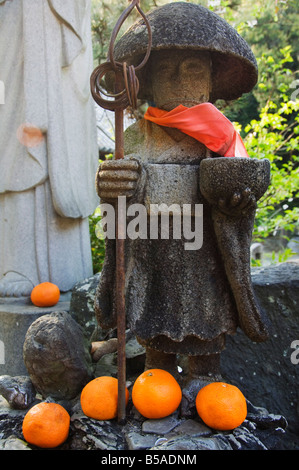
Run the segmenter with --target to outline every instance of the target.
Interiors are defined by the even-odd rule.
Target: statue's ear
[[[210,85],[209,89],[210,95],[211,97],[212,91],[212,87],[213,89],[212,85],[213,81],[212,82],[213,70],[213,65],[211,55],[210,53]]]
[[[151,65],[153,53],[152,55],[152,52],[147,63],[141,70],[137,72],[137,76],[139,80],[139,88],[138,97],[140,100],[147,101],[151,107],[156,105],[153,102],[153,98],[152,75],[152,69]],[[139,61],[142,60],[142,56],[141,59],[139,56]]]
[[[147,97],[147,101],[150,107],[151,106],[155,106],[155,104],[153,94],[153,84],[151,74],[151,67],[147,68],[147,74],[144,86],[145,86],[145,96]]]

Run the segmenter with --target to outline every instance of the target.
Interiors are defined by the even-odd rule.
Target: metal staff
[[[101,107],[115,112],[115,152],[114,156],[116,160],[124,158],[124,133],[123,118],[124,110],[130,105],[133,109],[137,109],[137,97],[139,89],[139,83],[135,71],[140,70],[146,63],[149,57],[151,51],[152,39],[151,27],[145,15],[139,6],[139,0],[133,0],[130,5],[122,14],[119,18],[115,26],[111,36],[108,54],[108,61],[98,66],[93,72],[90,79],[91,91],[93,98]],[[117,323],[118,353],[118,419],[119,423],[124,423],[126,414],[126,357],[125,353],[126,335],[125,288],[125,234],[121,232],[126,217],[122,206],[117,206],[116,211],[116,301]],[[122,25],[131,12],[135,7],[144,20],[148,31],[148,49],[141,63],[135,67],[132,65],[128,66],[125,62],[121,63],[114,60],[114,44],[119,31]],[[101,81],[108,72],[113,72],[115,75],[115,94],[108,93],[101,88]],[[102,94],[109,98],[115,98],[109,100],[102,98]],[[118,221],[122,221],[121,225]]]

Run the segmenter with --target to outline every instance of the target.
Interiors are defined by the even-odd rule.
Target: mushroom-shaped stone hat
[[[146,15],[151,26],[152,32],[152,51],[156,51],[168,49],[185,49],[201,51],[209,51],[211,56],[212,72],[212,88],[210,101],[214,102],[218,99],[233,100],[250,91],[256,85],[258,74],[256,59],[246,41],[238,34],[236,30],[220,17],[210,10],[200,5],[184,2],[174,2],[155,8]],[[114,56],[116,61],[125,62],[129,65],[138,65],[146,52],[148,45],[148,33],[144,22],[142,18],[135,22],[123,35],[115,45]],[[150,101],[152,100],[151,87],[146,85],[150,78],[148,72],[148,65],[136,73],[141,85],[138,97]]]

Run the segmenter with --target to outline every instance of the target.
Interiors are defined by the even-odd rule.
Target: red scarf
[[[229,157],[249,157],[244,145],[243,141],[231,122],[211,103],[203,103],[190,108],[180,105],[169,112],[158,108],[150,107],[146,111],[144,118],[157,124],[163,126],[176,128],[199,141],[212,151],[222,156]]]

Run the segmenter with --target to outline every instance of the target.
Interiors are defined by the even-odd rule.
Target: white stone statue
[[[5,84],[5,99],[0,108],[0,297],[28,296],[35,285],[46,280],[57,284],[61,291],[68,291],[78,281],[92,275],[92,267],[88,220],[98,203],[94,182],[98,161],[96,131],[93,102],[90,96],[89,78],[92,68],[92,53],[90,27],[90,0],[0,0],[0,80]]]

